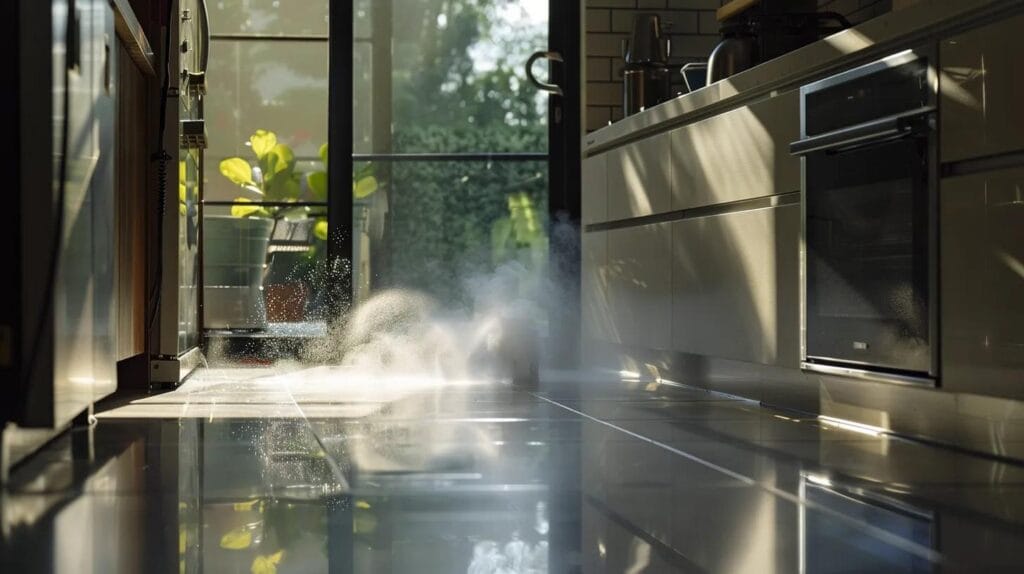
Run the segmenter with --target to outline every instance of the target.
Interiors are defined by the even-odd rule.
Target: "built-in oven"
[[[934,384],[938,376],[937,226],[936,61],[932,51],[909,50],[808,85],[801,88],[801,139],[791,144],[791,152],[803,158],[803,367],[808,370],[899,382]]]

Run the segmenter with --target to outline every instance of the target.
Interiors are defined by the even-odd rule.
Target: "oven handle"
[[[910,115],[895,116],[865,123],[802,139],[790,144],[790,154],[800,156],[821,151],[830,151],[837,152],[850,147],[863,147],[877,143],[881,143],[925,133],[931,129],[932,110],[917,112]]]

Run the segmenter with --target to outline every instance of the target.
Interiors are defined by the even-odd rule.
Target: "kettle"
[[[715,47],[710,56],[707,67],[706,86],[752,67],[760,61],[759,47],[757,39],[749,22],[744,20],[726,24],[722,29],[723,40]]]

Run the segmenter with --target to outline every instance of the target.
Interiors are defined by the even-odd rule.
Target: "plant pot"
[[[228,216],[208,216],[204,218],[203,241],[204,271],[204,327],[214,329],[265,329],[268,323],[262,288],[268,244],[273,227],[273,220],[260,218],[239,218]]]
[[[267,285],[264,289],[268,321],[274,323],[293,323],[305,321],[305,310],[308,297],[308,290],[305,284],[298,282]]]

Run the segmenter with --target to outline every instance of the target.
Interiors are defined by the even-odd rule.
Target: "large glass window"
[[[547,96],[528,83],[524,65],[531,53],[548,45],[548,6],[545,0],[382,0],[355,5],[353,132],[356,170],[372,173],[379,184],[375,194],[355,199],[355,213],[366,213],[371,223],[356,246],[356,267],[370,274],[369,282],[358,276],[355,283],[369,289],[398,286],[418,289],[447,302],[464,297],[466,280],[514,261],[539,277],[547,254]],[[361,250],[360,240],[370,243]]]
[[[207,2],[212,35],[207,81],[206,116],[209,145],[204,160],[204,218],[205,324],[208,329],[273,329],[275,324],[318,322],[326,311],[317,294],[326,256],[324,240],[326,233],[325,145],[328,137],[328,0],[220,0]]]

